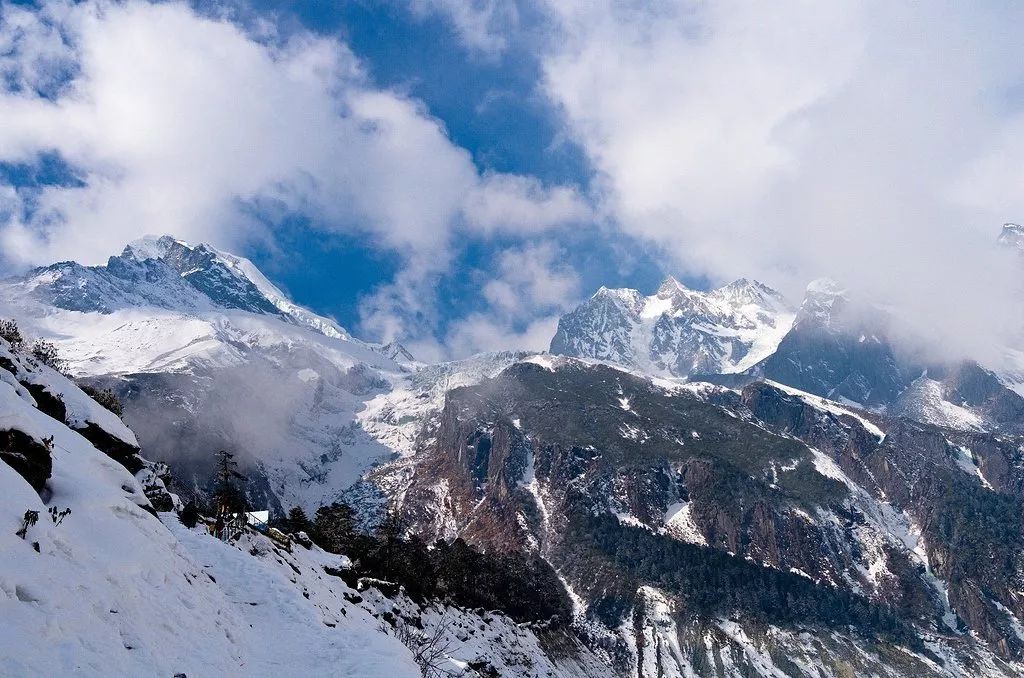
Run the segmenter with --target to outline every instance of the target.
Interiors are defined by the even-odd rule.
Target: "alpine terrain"
[[[832,281],[815,280],[797,305],[763,283],[742,279],[710,291],[691,290],[669,276],[654,294],[605,287],[561,318],[548,352],[486,353],[455,362],[424,364],[397,342],[382,346],[358,340],[333,321],[294,304],[247,260],[211,247],[162,236],[133,241],[101,267],[61,262],[3,281],[0,337],[0,514],[5,524],[0,574],[6,632],[0,635],[0,674],[134,675],[793,676],[1024,676],[1024,403],[1011,370],[967,359],[941,363],[904,350],[889,313]],[[242,510],[267,510],[270,525],[223,522]],[[1018,247],[1018,227],[1007,226],[999,242]]]

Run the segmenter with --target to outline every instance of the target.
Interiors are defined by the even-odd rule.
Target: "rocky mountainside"
[[[740,372],[770,354],[788,330],[793,320],[793,312],[779,293],[758,282],[742,279],[708,292],[690,290],[669,276],[654,295],[646,297],[636,290],[602,288],[590,299],[560,319],[550,350],[555,354],[609,361],[651,373],[682,377],[692,374]]]
[[[818,281],[810,286],[790,332],[783,338],[775,352],[747,371],[748,377],[769,379],[824,397],[902,416],[921,422],[960,430],[991,431],[1008,429],[1018,431],[1024,426],[1024,398],[1010,388],[992,371],[971,360],[924,362],[912,352],[899,350],[899,343],[892,339],[894,321],[888,314],[875,306],[858,301],[832,281]]]
[[[428,536],[460,537],[488,547],[540,553],[558,572],[575,607],[579,631],[606,650],[619,675],[780,675],[843,675],[848,672],[882,675],[1012,675],[1024,670],[1018,589],[1024,546],[1019,438],[954,432],[901,419],[872,417],[796,390],[758,381],[738,392],[714,386],[654,380],[598,364],[541,356],[518,361],[491,379],[449,391],[442,413],[424,432],[401,494],[404,513]]]
[[[777,349],[754,368],[752,373],[813,393],[837,400],[844,400],[869,406],[892,402],[921,371],[920,367],[898,358],[889,335],[892,321],[884,312],[868,304],[859,303],[834,282],[822,280],[810,284],[791,329],[779,343]]]

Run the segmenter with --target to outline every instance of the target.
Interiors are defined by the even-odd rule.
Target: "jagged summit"
[[[293,303],[247,259],[225,252],[205,243],[193,245],[169,235],[143,237],[128,244],[119,255],[110,257],[105,266],[84,266],[74,262],[62,262],[30,271],[9,290],[15,294],[26,294],[38,301],[71,311],[109,313],[129,308],[152,307],[192,313],[219,309],[244,311],[264,315],[278,316],[285,321],[310,328],[329,337],[351,339],[350,335],[335,322]]]
[[[613,289],[602,287],[591,299],[561,318],[550,348],[552,353],[605,360],[648,371],[682,377],[692,374],[742,371],[770,353],[792,323],[793,311],[781,294],[760,282],[741,279],[707,292],[688,288],[672,276],[667,276],[653,296],[646,296],[632,288]]]
[[[379,347],[379,351],[392,360],[403,362],[415,362],[414,356],[397,340],[393,340]]]
[[[836,280],[829,278],[818,278],[809,283],[806,289],[807,295],[826,296],[840,296],[846,294],[846,289]]]
[[[666,298],[672,296],[681,291],[689,289],[670,274],[663,280],[658,289],[655,296],[662,298]]]
[[[1002,245],[1017,248],[1024,252],[1024,226],[1016,223],[1008,222],[1003,225],[1001,232],[998,238],[998,242]]]

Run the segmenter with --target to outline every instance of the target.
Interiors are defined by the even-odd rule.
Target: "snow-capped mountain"
[[[645,296],[633,289],[600,289],[594,296],[560,319],[550,350],[555,354],[604,360],[658,374],[683,377],[693,374],[741,372],[772,352],[789,329],[794,317],[793,311],[779,293],[758,282],[741,279],[709,292],[693,291],[669,276],[653,296]]]
[[[916,421],[955,429],[976,431],[1019,430],[1024,426],[1024,398],[1009,388],[994,372],[969,359],[924,362],[911,351],[900,352],[892,338],[894,319],[882,309],[859,300],[833,281],[821,280],[811,283],[791,329],[771,355],[748,371],[749,376],[768,379],[820,396],[907,417]]]
[[[209,481],[213,453],[224,446],[235,450],[252,479],[249,490],[256,504],[278,509],[297,503],[314,507],[353,483],[370,467],[393,453],[363,433],[354,416],[374,394],[387,389],[406,369],[389,356],[406,357],[397,345],[386,351],[354,339],[334,322],[294,304],[248,261],[203,244],[193,245],[167,236],[137,240],[103,266],[86,267],[70,261],[34,270],[22,277],[0,283],[0,315],[18,318],[28,332],[53,339],[73,373],[120,392],[126,403],[126,415],[150,457],[170,463],[181,486],[200,493]]]
[[[1014,223],[1006,223],[1003,226],[997,242],[1001,245],[1019,250],[1024,254],[1024,226]]]
[[[814,282],[796,312],[768,287],[744,279],[710,292],[693,291],[668,278],[655,295],[604,289],[562,320],[551,348],[582,357],[500,352],[437,365],[420,364],[398,343],[378,347],[355,340],[328,320],[296,307],[244,260],[206,246],[149,237],[97,268],[61,263],[4,283],[2,316],[11,315],[58,343],[73,370],[122,394],[133,437],[116,446],[85,423],[83,406],[69,390],[66,423],[109,455],[142,459],[137,452],[169,462],[183,490],[203,492],[213,451],[228,446],[246,463],[250,497],[271,508],[317,507],[344,495],[362,508],[395,507],[423,539],[464,540],[488,552],[534,557],[551,569],[557,606],[573,618],[555,634],[572,651],[550,650],[552,637],[497,616],[352,590],[326,572],[335,557],[315,549],[290,553],[253,534],[231,547],[166,520],[174,548],[205,564],[217,583],[210,598],[247,596],[252,578],[272,579],[253,607],[238,613],[240,624],[290,640],[257,651],[244,641],[224,647],[257,666],[293,641],[310,644],[318,661],[335,661],[339,642],[324,628],[347,624],[359,638],[364,620],[408,615],[453,637],[452,670],[467,675],[701,675],[718,666],[722,675],[844,675],[852,665],[881,676],[1014,674],[1022,671],[1024,608],[1014,594],[1024,550],[1024,471],[1019,461],[1021,404],[990,372],[971,364],[912,370],[890,349],[886,317],[832,283]],[[705,372],[724,372],[734,389],[686,380]],[[314,633],[284,609],[304,609],[312,600]],[[35,382],[16,368],[12,374],[29,397]],[[387,648],[390,637],[367,636],[368,647]],[[457,618],[458,628],[442,629],[441,617]],[[4,462],[16,469],[22,458],[8,455]]]
[[[327,336],[338,338],[351,338],[336,323],[294,304],[248,260],[220,251],[207,244],[190,245],[170,236],[148,236],[128,244],[119,256],[112,256],[104,266],[83,266],[74,262],[63,262],[34,270],[5,291],[9,294],[29,296],[39,302],[70,311],[109,313],[128,308],[161,308],[174,311],[237,310],[258,314],[275,315],[294,324],[311,328]]]
[[[771,354],[758,364],[752,372],[805,391],[837,400],[844,400],[869,406],[888,403],[895,399],[921,370],[919,366],[906,364],[896,357],[890,338],[891,320],[885,312],[848,294],[839,284],[830,280],[818,280],[810,284],[791,328]]]

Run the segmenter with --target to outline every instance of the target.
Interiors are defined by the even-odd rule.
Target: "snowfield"
[[[141,486],[132,474],[62,422],[38,410],[29,394],[11,383],[10,372],[0,369],[0,431],[19,431],[40,443],[52,437],[52,474],[40,494],[8,464],[0,462],[0,617],[5,627],[0,635],[0,675],[19,676],[170,676],[181,673],[191,676],[347,675],[354,676],[419,676],[419,671],[405,646],[381,631],[377,620],[339,607],[334,627],[327,626],[319,609],[277,569],[237,548],[181,526],[173,514],[165,515],[166,527],[154,514]],[[98,407],[67,379],[18,358],[1,339],[2,354],[46,384],[60,388],[73,413]],[[110,434],[125,438],[131,434],[115,417],[98,417],[94,411],[88,418],[99,422]],[[24,539],[17,535],[27,511],[36,511],[39,519],[27,529]],[[57,524],[47,512],[70,510]]]

